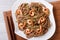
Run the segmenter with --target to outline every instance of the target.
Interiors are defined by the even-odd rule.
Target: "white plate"
[[[44,0],[18,0],[13,4],[12,9],[12,14],[13,20],[15,27],[15,33],[20,36],[29,40],[46,40],[50,38],[50,36],[51,38],[54,33],[56,28],[55,23],[54,17],[53,14],[53,6],[49,3]],[[18,29],[18,25],[16,21],[16,19],[15,12],[19,5],[23,3],[31,3],[32,2],[39,2],[45,5],[50,11],[50,16],[49,17],[51,22],[51,26],[48,31],[47,33],[42,36],[30,38],[27,38],[25,34],[21,31]]]

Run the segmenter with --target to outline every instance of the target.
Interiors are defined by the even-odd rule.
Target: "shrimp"
[[[24,29],[26,24],[26,22],[22,23],[18,23],[20,24],[18,25],[20,29]]]
[[[33,21],[30,19],[28,19],[27,22],[29,25],[33,25]]]
[[[43,28],[42,29],[42,25],[40,25],[40,32],[42,32]]]
[[[27,28],[25,31],[25,34],[30,34],[33,30]]]
[[[22,11],[19,9],[16,10],[16,15],[22,15]]]
[[[30,16],[34,16],[34,12],[35,13],[33,9],[31,10],[30,10],[29,14]]]
[[[43,8],[43,12],[47,15],[49,15],[49,9],[44,7]]]
[[[36,33],[39,34],[42,32],[42,26],[40,24],[40,26],[37,30],[36,28]]]
[[[46,20],[45,17],[41,17],[38,22],[38,24],[42,23]]]

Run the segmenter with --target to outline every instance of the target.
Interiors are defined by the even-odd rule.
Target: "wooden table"
[[[14,32],[15,28],[14,30],[14,25],[12,17],[12,15],[11,11],[5,11],[4,14],[4,18],[6,26],[7,33],[8,35],[8,39],[11,40],[27,40],[15,34]],[[54,7],[53,6],[53,11],[55,19],[56,25],[56,31],[54,35],[49,39],[47,40],[60,40],[60,1],[55,2],[51,3]]]

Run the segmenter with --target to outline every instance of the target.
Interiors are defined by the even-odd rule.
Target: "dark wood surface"
[[[6,23],[6,28],[8,36],[8,39],[11,40],[27,40],[15,34],[14,31],[15,30],[14,27],[12,16],[11,13],[12,15],[11,11],[5,11],[3,15],[4,15],[5,25]],[[55,2],[51,3],[54,7],[53,8],[53,12],[56,24],[56,31],[54,35],[49,39],[47,40],[60,40],[60,1]]]

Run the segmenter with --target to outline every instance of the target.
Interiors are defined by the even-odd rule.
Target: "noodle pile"
[[[49,9],[44,6],[44,5],[40,3],[36,3],[32,2],[31,4],[26,3],[22,3],[18,8],[16,11],[16,18],[18,23],[18,27],[21,31],[25,31],[24,32],[28,38],[41,36],[41,35],[45,34],[48,30],[48,29],[50,26],[49,13],[50,15]]]

